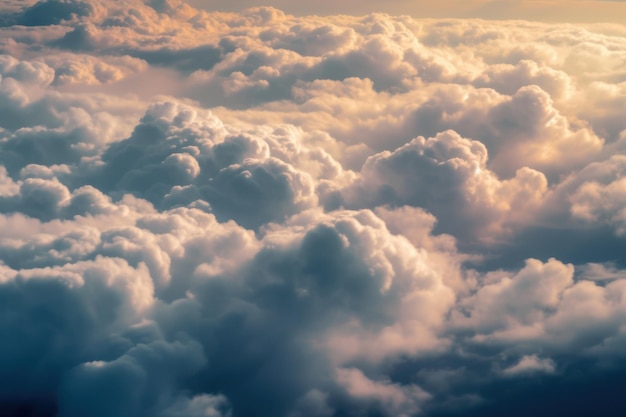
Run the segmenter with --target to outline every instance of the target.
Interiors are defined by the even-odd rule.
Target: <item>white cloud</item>
[[[379,382],[368,379],[363,373],[356,369],[342,369],[338,371],[337,378],[341,384],[345,386],[349,394],[357,399],[379,403],[383,411],[384,415],[390,415],[402,417],[407,417],[420,413],[420,402],[427,400],[431,396],[418,387],[414,386],[407,386],[401,387],[388,382]]]
[[[550,374],[555,372],[555,365],[553,361],[549,359],[542,359],[534,355],[530,356],[523,356],[517,364],[503,370],[503,374],[510,376],[526,375],[536,373],[546,373]]]

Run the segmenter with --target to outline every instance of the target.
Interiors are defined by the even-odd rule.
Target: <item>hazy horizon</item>
[[[532,20],[567,23],[626,23],[626,2],[618,0],[473,0],[466,1],[454,0],[427,1],[417,0],[394,0],[381,2],[377,0],[356,0],[304,2],[292,0],[241,0],[236,2],[225,0],[190,0],[189,5],[208,11],[220,11],[239,12],[247,8],[268,6],[277,8],[288,13],[302,16],[311,14],[326,15],[340,14],[359,15],[377,12],[393,14],[405,14],[417,18],[475,18],[501,20]]]

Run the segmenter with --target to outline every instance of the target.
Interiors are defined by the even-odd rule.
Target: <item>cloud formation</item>
[[[424,19],[375,13],[363,15],[294,16],[273,7],[255,7],[233,13],[199,10],[179,0],[45,0],[38,2],[10,2],[0,10],[0,339],[0,414],[10,416],[106,417],[391,416],[485,416],[545,414],[622,416],[625,410],[613,392],[626,378],[623,356],[626,282],[626,179],[626,120],[622,117],[626,94],[626,31],[619,25],[549,25],[530,21],[500,22],[479,20]]]

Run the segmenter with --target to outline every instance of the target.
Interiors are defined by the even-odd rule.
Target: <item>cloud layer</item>
[[[200,11],[178,0],[45,0],[37,3],[13,2],[0,11],[0,349],[0,414],[9,416],[108,417],[389,416],[624,415],[615,389],[626,380],[624,357],[626,301],[626,118],[626,32],[622,26],[548,25],[526,21],[430,20],[383,14],[297,17],[267,6],[234,13]]]

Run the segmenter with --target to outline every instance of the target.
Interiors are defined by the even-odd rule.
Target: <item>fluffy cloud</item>
[[[364,16],[294,16],[267,6],[231,13],[200,11],[178,0],[47,0],[39,2],[12,2],[0,9],[0,337],[0,380],[0,407],[6,415],[193,417],[246,417],[260,414],[285,417],[519,415],[536,403],[552,414],[594,413],[562,396],[570,388],[593,404],[613,403],[607,381],[622,381],[626,278],[623,254],[626,223],[624,88],[625,31],[619,26],[548,25],[526,21],[426,20],[377,13]],[[599,406],[596,415],[623,415],[623,406],[607,411]],[[551,402],[536,394],[548,386]]]
[[[510,376],[529,374],[540,372],[553,373],[555,369],[553,361],[549,359],[540,359],[536,356],[525,356],[515,365],[504,370],[503,373]]]
[[[552,259],[545,263],[537,260],[528,260],[525,267],[512,277],[500,271],[486,275],[483,287],[458,303],[459,310],[453,314],[452,321],[459,331],[470,329],[472,342],[502,345],[516,353],[545,351],[557,356],[576,350],[592,355],[614,353],[614,344],[623,337],[620,323],[625,312],[621,294],[626,281],[618,279],[604,286],[588,279],[574,280],[574,267]],[[524,356],[518,364],[502,371],[506,374],[512,375],[529,371],[554,372],[554,364],[549,360],[541,360],[534,356]],[[604,278],[591,273],[587,268],[587,277]]]
[[[455,131],[445,131],[430,139],[419,137],[392,152],[385,152],[371,156],[365,163],[360,176],[355,184],[340,192],[340,202],[349,206],[411,205],[424,208],[435,214],[441,221],[441,230],[458,236],[484,238],[495,237],[499,230],[511,223],[520,221],[539,206],[547,189],[547,182],[543,174],[528,168],[519,169],[513,179],[502,181],[486,167],[488,158],[486,147],[480,142],[460,137]]]

